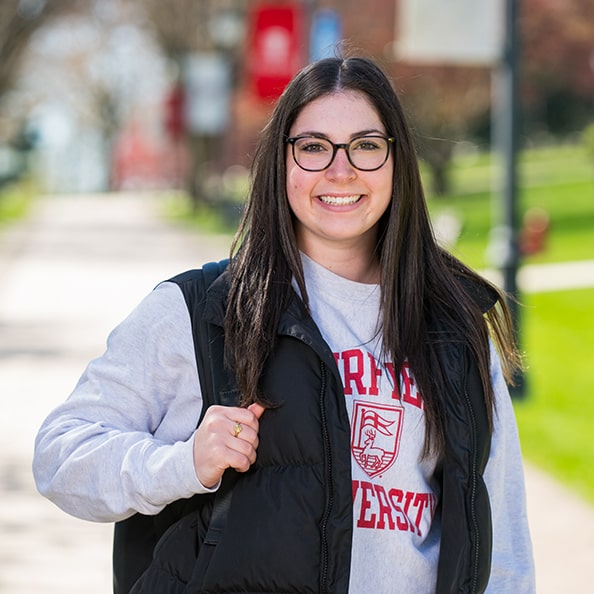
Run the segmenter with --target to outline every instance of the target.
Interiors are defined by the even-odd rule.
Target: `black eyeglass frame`
[[[334,143],[326,138],[307,135],[299,135],[301,136],[287,137],[284,141],[292,146],[292,155],[293,159],[298,166],[305,171],[312,172],[319,172],[328,169],[332,164],[339,149],[344,149],[348,160],[352,167],[358,170],[367,172],[379,170],[387,161],[389,157],[391,147],[395,141],[395,137],[389,137],[378,135],[365,135],[354,138],[349,143]],[[387,141],[387,149],[385,157],[383,161],[379,166],[369,169],[356,166],[351,159],[349,149],[352,143],[365,138],[376,139],[381,139]],[[332,147],[333,151],[329,162],[325,167],[312,169],[302,166],[297,159],[295,155],[295,143],[299,140],[305,139],[309,138],[317,140],[322,140],[329,143]]]

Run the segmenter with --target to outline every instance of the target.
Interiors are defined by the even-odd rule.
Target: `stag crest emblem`
[[[353,455],[362,469],[372,478],[384,472],[394,463],[398,454],[404,409],[400,404],[390,405],[384,405],[357,401],[354,405],[353,416],[351,446]]]

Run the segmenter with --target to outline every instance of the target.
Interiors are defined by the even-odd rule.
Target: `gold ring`
[[[241,424],[237,422],[234,426],[234,437],[236,437],[237,438],[239,434],[243,429],[242,425]]]

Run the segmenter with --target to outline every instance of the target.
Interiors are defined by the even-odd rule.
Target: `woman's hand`
[[[232,468],[240,472],[246,472],[255,461],[258,444],[259,420],[265,408],[254,402],[248,408],[230,407],[214,405],[209,408],[194,435],[194,465],[197,477],[203,486],[207,488],[212,488],[217,485],[225,469]]]

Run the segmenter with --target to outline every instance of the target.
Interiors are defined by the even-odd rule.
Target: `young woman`
[[[211,285],[207,300],[208,320],[224,329],[224,363],[234,381],[235,406],[210,406],[195,429],[203,410],[187,309],[178,284],[164,282],[111,334],[106,354],[90,364],[72,396],[47,418],[38,436],[34,467],[39,490],[71,514],[96,521],[119,521],[136,513],[157,514],[169,503],[195,496],[190,510],[160,539],[152,562],[131,591],[138,592],[330,592],[335,593],[534,592],[534,581],[518,435],[506,383],[518,362],[509,317],[501,293],[438,246],[431,229],[412,140],[400,103],[384,73],[367,58],[325,59],[303,69],[285,90],[262,137],[252,166],[252,188],[227,271]],[[213,495],[234,474],[223,525],[214,545],[206,535],[214,518]]]

